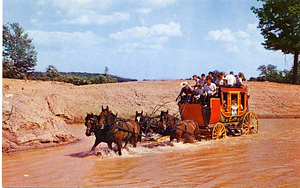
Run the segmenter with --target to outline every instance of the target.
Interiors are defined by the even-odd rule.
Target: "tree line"
[[[266,81],[282,83],[287,83],[291,84],[292,83],[293,73],[294,68],[293,68],[290,70],[284,69],[286,70],[279,70],[278,71],[277,66],[270,64],[266,65],[260,65],[257,70],[260,72],[259,75],[260,76],[256,78],[252,77],[248,80],[253,81]],[[300,66],[298,66],[297,73],[299,76],[300,74]],[[297,78],[297,83],[300,83],[300,77]]]

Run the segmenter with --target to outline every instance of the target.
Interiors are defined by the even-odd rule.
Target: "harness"
[[[118,131],[124,131],[122,132],[132,133],[133,135],[136,134],[140,136],[142,136],[142,135],[136,132],[135,133],[135,129],[138,127],[134,127],[130,121],[125,120],[118,118],[113,122],[108,124],[107,123],[103,126],[106,127],[107,127],[111,125],[114,125],[113,129],[106,132],[108,133],[105,134],[114,134]],[[119,123],[120,121],[124,123],[127,127],[128,129],[125,128],[119,125]],[[128,123],[133,127],[133,131],[129,130],[129,127],[127,123]]]
[[[174,123],[174,128],[169,131],[173,131],[172,132],[177,130],[177,129],[182,131],[183,132],[182,136],[185,134],[194,135],[195,137],[195,134],[188,131],[187,130],[187,125],[185,121],[182,121],[185,126],[185,129],[182,129],[182,128],[177,125],[179,125],[177,120],[174,118],[175,124]],[[170,121],[168,116],[168,120],[166,126],[168,127],[172,124],[168,121]],[[194,125],[193,128],[195,129]]]

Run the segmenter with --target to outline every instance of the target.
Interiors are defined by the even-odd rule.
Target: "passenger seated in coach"
[[[178,101],[179,97],[180,98],[182,99],[178,102],[181,103],[189,103],[191,100],[192,93],[193,91],[191,87],[187,85],[189,84],[186,82],[182,82],[181,85],[182,88],[181,91],[177,97],[175,101]],[[183,96],[181,95],[186,94]]]
[[[222,106],[224,111],[227,112],[228,111],[227,106],[227,104],[225,100],[224,99],[223,104]]]
[[[238,105],[236,99],[232,99],[231,110],[231,115],[234,116],[238,115]]]

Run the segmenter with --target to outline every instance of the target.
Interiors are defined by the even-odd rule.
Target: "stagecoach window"
[[[245,107],[245,94],[247,93],[241,92],[241,109],[242,111]]]
[[[223,103],[227,104],[228,94],[228,92],[223,92],[223,99],[222,104],[225,104]]]
[[[232,94],[231,97],[231,105],[237,105],[238,101],[237,100],[237,94]]]
[[[223,92],[223,99],[221,99],[221,104],[223,108],[223,109],[226,113],[228,111],[227,107],[228,108],[227,102],[228,96],[228,92]]]

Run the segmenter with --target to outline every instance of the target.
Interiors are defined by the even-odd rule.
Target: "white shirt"
[[[232,105],[231,108],[231,115],[234,116],[238,115],[238,106],[236,105]]]
[[[225,85],[224,80],[222,78],[219,82],[220,87],[221,86]]]
[[[227,81],[227,85],[233,86],[236,82],[236,79],[234,75],[230,74],[225,77],[225,78]]]
[[[216,90],[216,85],[213,83],[211,83],[211,85],[206,84],[204,87],[204,88],[209,96],[210,95]]]

